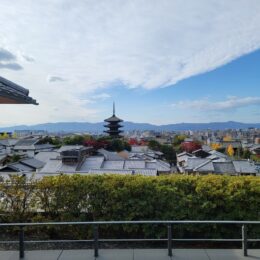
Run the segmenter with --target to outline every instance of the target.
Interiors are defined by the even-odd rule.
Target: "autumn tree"
[[[232,145],[230,145],[232,144],[228,145],[227,150],[227,154],[231,157],[233,157],[234,153],[234,150]]]
[[[181,150],[189,153],[193,153],[192,152],[202,148],[201,144],[197,142],[193,141],[191,142],[183,142],[180,147],[181,147]]]

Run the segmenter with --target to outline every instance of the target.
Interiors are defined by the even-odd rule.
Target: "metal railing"
[[[94,256],[98,258],[99,252],[99,242],[119,242],[126,241],[124,242],[153,241],[167,241],[167,245],[168,255],[172,256],[173,245],[172,244],[173,241],[208,241],[212,242],[216,241],[227,242],[242,242],[243,255],[246,256],[248,255],[248,242],[260,242],[260,238],[258,239],[249,239],[247,235],[247,225],[260,225],[260,221],[223,221],[217,220],[215,221],[211,220],[207,221],[191,220],[181,220],[179,221],[104,221],[82,222],[55,222],[33,223],[0,223],[0,227],[20,227],[19,236],[19,241],[0,241],[0,243],[19,243],[19,255],[20,259],[23,259],[25,255],[25,243],[60,242],[92,242],[94,249]],[[88,225],[93,226],[93,240],[56,240],[34,241],[25,241],[24,238],[25,231],[25,227],[38,226],[50,226],[53,225]],[[199,239],[174,239],[172,232],[172,225],[180,225],[183,224],[224,224],[241,225],[241,233],[242,235],[240,239],[207,239],[203,238]],[[167,234],[168,234],[166,239],[99,239],[99,226],[106,225],[123,225],[125,224],[131,225],[136,224],[140,225],[143,224],[159,225],[157,224],[165,225],[167,228]]]

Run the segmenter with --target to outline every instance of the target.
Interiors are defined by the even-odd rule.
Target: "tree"
[[[161,147],[161,144],[155,140],[150,140],[148,143],[148,147],[153,150],[158,151],[160,151]]]
[[[187,137],[188,136],[182,135],[175,135],[173,141],[173,145],[175,146],[179,146]]]
[[[108,150],[113,151],[119,152],[125,150],[131,151],[129,150],[131,150],[131,146],[126,142],[120,139],[113,139],[109,141],[107,147]]]
[[[9,136],[5,131],[4,133],[0,135],[0,139],[2,140],[10,138],[9,137]]]
[[[85,140],[85,137],[82,135],[77,135],[75,136],[65,137],[63,141],[65,145],[83,145]]]
[[[234,150],[232,145],[230,145],[232,144],[228,145],[227,150],[227,154],[231,157],[233,157],[234,153]]]
[[[9,180],[0,183],[0,189],[3,197],[3,201],[0,205],[0,210],[11,213],[11,217],[13,221],[28,221],[32,211],[31,210],[35,207],[35,203],[36,203],[34,190],[35,184],[33,177],[28,180],[23,176],[11,175],[13,176],[9,176]]]
[[[252,154],[251,153],[248,149],[246,149],[243,151],[242,158],[246,159],[250,159]]]
[[[212,142],[211,147],[213,150],[217,150],[221,148],[221,144],[217,143],[213,143]]]
[[[232,141],[232,137],[229,135],[225,135],[227,136],[223,137],[223,141],[225,142]]]
[[[174,163],[175,165],[176,161],[176,152],[174,148],[172,147],[174,146],[168,145],[162,145],[160,151],[161,149],[161,151],[164,155],[165,159],[170,163]]]
[[[97,149],[106,148],[108,145],[108,141],[104,140],[93,140],[95,139],[91,140],[92,139],[85,141],[84,145],[88,147],[92,147],[97,150]]]
[[[181,150],[184,151],[189,152],[187,153],[192,153],[192,152],[197,150],[200,149],[201,149],[201,144],[197,143],[199,142],[191,141],[193,142],[183,142],[181,145]]]

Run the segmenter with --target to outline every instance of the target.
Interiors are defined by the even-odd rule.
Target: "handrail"
[[[139,221],[93,221],[71,222],[38,222],[16,223],[0,223],[0,226],[33,226],[52,225],[100,225],[127,224],[250,224],[248,225],[255,224],[260,224],[260,221],[247,221],[227,220],[143,220]]]
[[[99,242],[105,241],[110,242],[115,241],[167,241],[168,256],[172,256],[172,241],[242,241],[243,256],[247,256],[248,242],[255,241],[260,241],[260,239],[249,239],[247,236],[247,225],[260,225],[260,221],[250,221],[228,220],[141,220],[139,221],[96,221],[74,222],[45,222],[23,223],[0,223],[0,227],[7,227],[16,226],[20,228],[19,237],[19,253],[20,259],[23,259],[25,254],[25,248],[24,244],[31,242],[45,242],[43,241],[24,241],[24,235],[25,231],[24,228],[30,226],[37,226],[60,225],[89,225],[93,226],[93,240],[81,240],[88,242],[92,241],[94,246],[94,256],[98,257]],[[174,239],[172,236],[172,224],[228,224],[241,225],[242,239]],[[166,225],[168,234],[166,239],[99,239],[99,226],[104,225],[122,225],[125,224],[159,224]],[[75,242],[78,240],[54,240],[57,242],[66,242],[70,241]],[[9,241],[10,243],[14,243],[18,241]]]

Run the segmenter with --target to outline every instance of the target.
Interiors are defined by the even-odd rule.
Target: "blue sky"
[[[30,95],[39,102],[40,106],[22,105],[1,105],[1,127],[10,125],[73,121],[98,122],[111,115],[112,103],[116,101],[117,115],[128,121],[161,124],[185,122],[238,121],[245,122],[260,122],[260,92],[259,88],[260,78],[258,71],[260,66],[260,0],[186,0],[184,5],[182,0],[162,0],[158,1],[144,0],[88,0],[84,1],[62,0],[12,0],[0,0],[0,75],[30,90]]]
[[[138,89],[129,89],[119,83],[110,87],[109,92],[112,97],[99,104],[104,116],[109,115],[112,105],[112,100],[116,100],[117,114],[129,121],[142,122],[152,122],[158,124],[169,123],[192,122],[234,121],[251,122],[260,122],[260,103],[259,99],[241,103],[247,97],[260,97],[260,76],[259,72],[260,64],[260,51],[256,51],[252,53],[239,58],[212,71],[208,72],[183,80],[172,86],[150,90]],[[202,105],[206,102],[216,103],[230,100],[230,97],[236,97],[230,108],[220,107],[209,112],[207,104],[203,107],[190,107],[189,104],[195,101],[201,101]],[[177,105],[183,100],[184,104]]]

